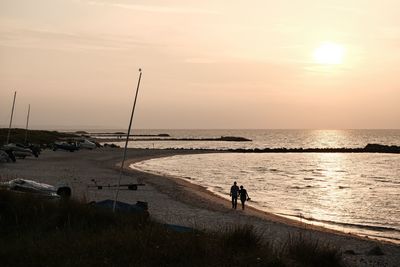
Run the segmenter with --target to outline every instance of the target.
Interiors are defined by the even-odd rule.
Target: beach
[[[129,168],[130,164],[152,158],[199,153],[210,153],[198,150],[165,150],[143,149],[129,149],[121,183],[144,183],[146,186],[140,186],[137,191],[121,190],[119,194],[119,200],[124,202],[133,203],[140,201],[148,202],[150,216],[154,219],[163,223],[176,224],[201,229],[217,231],[236,224],[242,224],[253,225],[266,241],[276,244],[283,244],[288,237],[299,234],[328,243],[339,248],[342,252],[345,262],[350,266],[397,266],[400,261],[400,245],[387,243],[306,224],[299,221],[294,221],[248,207],[245,211],[239,210],[232,210],[230,202],[212,193],[205,188],[176,177],[172,177],[140,172]],[[0,179],[5,180],[17,178],[29,179],[53,185],[68,184],[72,189],[72,193],[74,198],[88,202],[114,198],[115,191],[105,187],[101,190],[97,189],[96,185],[116,185],[119,177],[119,164],[122,159],[122,149],[110,148],[102,148],[94,150],[83,150],[72,152],[44,150],[39,158],[29,158],[12,163],[0,165]],[[385,255],[370,255],[370,251],[378,245]]]

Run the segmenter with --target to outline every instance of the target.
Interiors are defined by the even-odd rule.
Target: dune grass
[[[115,213],[74,201],[47,200],[26,194],[21,194],[0,190],[0,266],[7,266],[119,266],[342,266],[338,252],[317,244],[304,239],[290,239],[284,248],[278,250],[263,241],[251,226],[235,226],[220,232],[195,231],[183,233],[176,232],[150,219],[146,215],[127,213]]]
[[[281,251],[287,257],[292,259],[300,263],[304,266],[319,266],[330,267],[337,266],[341,261],[341,255],[338,250],[334,247],[326,243],[322,243],[318,240],[314,240],[301,233],[294,236],[290,235],[287,241],[284,245]]]

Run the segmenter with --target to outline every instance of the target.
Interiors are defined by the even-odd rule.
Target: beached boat
[[[79,148],[75,142],[56,142],[51,146],[53,147],[53,151],[59,150],[59,149],[68,151],[73,152],[77,150],[79,150]]]
[[[22,158],[33,156],[38,157],[38,153],[37,152],[32,150],[31,148],[23,146],[24,145],[11,143],[3,146],[3,150],[4,150],[12,151],[15,157]]]
[[[147,202],[139,201],[138,200],[136,204],[131,204],[119,201],[114,202],[114,200],[108,199],[97,202],[91,202],[90,204],[95,207],[104,209],[113,210],[120,212],[124,212],[142,214],[148,216],[149,216],[148,208],[148,204]]]
[[[78,144],[79,148],[89,149],[92,150],[90,149],[95,149],[97,147],[95,143],[90,141],[86,139],[82,139],[84,140],[79,140],[77,144]]]
[[[12,191],[26,193],[30,193],[47,197],[52,198],[71,197],[71,191],[70,187],[64,185],[56,187],[51,185],[46,184],[37,182],[36,181],[17,178],[6,182],[0,183],[0,189],[6,189]]]
[[[116,209],[120,211],[135,212],[143,212],[148,210],[148,206],[147,202],[139,201],[138,200],[136,204],[131,204],[119,201],[117,201],[116,204]],[[97,202],[93,202],[92,205],[99,207],[110,209],[113,209],[114,201],[115,200],[108,199]]]

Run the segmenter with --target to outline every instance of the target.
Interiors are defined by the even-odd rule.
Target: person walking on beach
[[[237,200],[239,192],[239,187],[237,185],[236,180],[231,188],[230,193],[231,198],[232,196],[232,209],[236,209],[237,207]]]
[[[240,197],[240,200],[242,204],[242,210],[246,209],[245,208],[245,204],[246,200],[250,200],[250,198],[248,194],[246,188],[245,190],[242,184],[240,187],[239,193]]]

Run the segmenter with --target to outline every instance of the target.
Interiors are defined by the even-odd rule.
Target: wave
[[[352,228],[364,229],[369,230],[381,232],[385,232],[390,231],[400,232],[399,228],[383,226],[371,225],[363,224],[347,223],[334,221],[318,219],[306,217],[298,215],[287,214],[281,213],[277,213],[280,215],[291,217],[296,217],[294,218],[306,220],[312,222],[318,222],[326,224],[341,226]]]
[[[306,189],[315,188],[313,186],[309,185],[305,186],[291,186],[288,188],[293,189]]]

